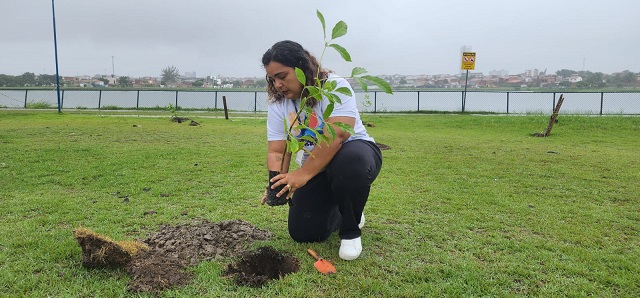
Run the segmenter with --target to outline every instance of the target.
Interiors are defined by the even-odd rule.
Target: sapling
[[[165,109],[170,112],[172,116],[171,117],[172,119],[176,117],[176,115],[177,107],[170,103]]]
[[[285,158],[288,153],[295,155],[302,150],[312,158],[312,152],[305,148],[305,144],[321,146],[323,142],[328,144],[336,138],[336,132],[332,125],[325,125],[328,136],[309,126],[310,117],[304,117],[305,119],[302,123],[294,121],[288,125],[285,118],[283,124],[287,135],[279,172],[269,171],[269,180],[284,171]],[[320,78],[321,66],[317,71],[313,85],[309,86],[304,71],[296,67],[295,72],[297,79],[303,86],[300,96],[300,108],[293,119],[300,119],[301,114],[311,115],[314,111],[306,103],[309,98],[321,99],[326,98],[329,102],[327,107],[323,114],[324,120],[330,117],[336,103],[341,105],[341,100],[338,94],[353,96],[351,89],[344,87],[337,87],[337,82],[332,80]],[[324,38],[324,47],[319,60],[320,66],[327,48],[334,48],[346,62],[351,62],[351,57],[347,49],[332,41],[347,34],[347,25],[344,21],[340,21],[333,27],[330,39],[327,40],[326,26],[323,14],[317,9],[317,16],[322,26]],[[369,82],[376,85],[386,93],[393,94],[388,82],[376,76],[367,75],[367,71],[361,67],[354,67],[349,78],[356,81],[366,93]],[[284,185],[271,189],[273,182],[268,182],[266,203],[271,206],[284,205],[287,201],[288,191],[276,198],[277,193],[281,191]],[[350,125],[339,122],[332,122],[335,126],[351,134],[356,134]],[[303,131],[304,129],[312,133],[297,138],[292,132],[296,131]]]

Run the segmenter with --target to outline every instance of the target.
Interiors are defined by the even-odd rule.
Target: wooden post
[[[560,97],[558,100],[554,109],[553,113],[550,118],[549,123],[546,129],[543,133],[535,133],[534,136],[541,137],[546,137],[550,135],[551,130],[553,126],[557,121],[557,116],[558,118],[559,111],[564,99],[562,93]]]
[[[230,119],[228,117],[228,111],[227,107],[226,96],[223,96],[223,105],[225,116],[225,118],[226,120]]]

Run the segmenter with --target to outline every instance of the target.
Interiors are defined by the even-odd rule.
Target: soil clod
[[[74,236],[82,250],[82,265],[87,268],[108,268],[123,267],[131,261],[132,257],[142,251],[150,249],[144,244],[137,241],[124,241],[116,242],[105,236],[96,233],[86,228],[78,228],[73,231]]]

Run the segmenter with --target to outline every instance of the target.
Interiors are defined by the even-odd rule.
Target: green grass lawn
[[[199,217],[214,222],[239,218],[276,235],[271,239],[253,246],[267,245],[293,254],[301,260],[301,270],[260,288],[239,287],[221,275],[230,260],[206,262],[192,268],[197,277],[191,285],[163,292],[162,297],[321,297],[528,296],[640,297],[640,117],[585,117],[561,115],[549,138],[530,136],[545,129],[549,116],[397,115],[365,115],[365,120],[375,123],[368,133],[392,149],[383,151],[384,164],[365,210],[367,223],[363,230],[363,252],[359,260],[348,262],[338,259],[339,238],[334,233],[328,241],[310,245],[326,258],[334,261],[339,274],[325,277],[314,270],[312,258],[306,254],[307,244],[294,243],[287,234],[287,207],[270,207],[258,204],[268,177],[265,165],[266,132],[264,115],[223,119],[185,111],[185,115],[199,122],[200,126],[172,123],[167,112],[160,112],[116,117],[89,111],[59,114],[47,111],[0,111],[0,297],[106,297],[133,296],[126,289],[129,276],[121,270],[88,270],[81,266],[81,249],[72,237],[73,228],[84,226],[117,240],[145,239],[163,224],[180,224]],[[117,191],[129,197],[128,204],[113,194]],[[147,210],[156,210],[156,214],[143,216]]]

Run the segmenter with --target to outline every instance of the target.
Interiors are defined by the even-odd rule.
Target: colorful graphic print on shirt
[[[292,134],[296,136],[296,139],[300,140],[304,136],[308,136],[314,140],[313,144],[310,140],[305,140],[305,146],[312,146],[317,142],[317,138],[315,133],[311,130],[304,128],[300,130],[293,129]],[[323,119],[317,116],[314,110],[309,117],[308,127],[313,129],[319,133],[323,135],[323,130],[325,123]],[[292,111],[289,115],[289,123],[293,123],[295,121],[297,125],[304,124],[304,120],[306,120],[304,114],[301,114],[301,118],[296,119],[296,113]]]

